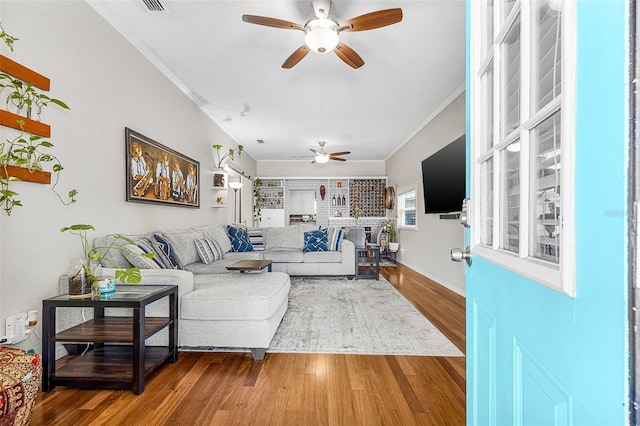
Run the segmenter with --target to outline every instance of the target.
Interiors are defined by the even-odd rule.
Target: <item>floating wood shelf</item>
[[[50,80],[46,77],[0,54],[0,71],[11,75],[21,80],[31,84],[45,91],[50,91]]]
[[[21,127],[18,121],[24,121],[23,130],[30,133],[48,138],[51,136],[51,130],[49,125],[15,114],[5,110],[0,110],[0,125],[2,125],[16,129],[21,130]]]
[[[51,173],[46,171],[42,171],[30,169],[9,165],[0,165],[0,177],[12,177],[17,178],[23,181],[45,184],[51,184]]]

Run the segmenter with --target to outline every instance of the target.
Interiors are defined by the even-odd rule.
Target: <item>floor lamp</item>
[[[234,220],[236,220],[236,223],[241,223],[241,202],[239,208],[237,208],[237,194],[239,189],[243,187],[243,183],[239,181],[238,182],[232,181],[234,182],[229,182],[229,186],[234,190]],[[240,216],[239,218],[235,217],[237,212],[239,212]]]

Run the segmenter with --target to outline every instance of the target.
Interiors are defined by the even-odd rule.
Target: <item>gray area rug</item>
[[[345,278],[318,278],[292,277],[288,309],[267,352],[413,355],[432,356],[464,356],[461,352],[432,324],[421,314],[389,283],[381,276],[379,281],[371,280],[349,280]]]

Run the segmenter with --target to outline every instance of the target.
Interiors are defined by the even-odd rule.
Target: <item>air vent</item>
[[[144,4],[145,8],[148,12],[155,13],[166,13],[168,14],[169,12],[163,3],[159,0],[142,0],[140,1]]]

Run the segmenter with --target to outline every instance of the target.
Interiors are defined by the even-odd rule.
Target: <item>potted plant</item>
[[[241,157],[241,154],[244,149],[243,145],[238,145],[237,151],[231,148],[225,153],[221,153],[222,148],[223,150],[223,145],[215,144],[211,146],[215,149],[217,159],[216,164],[218,168],[224,168],[225,160],[228,158],[235,161],[235,156],[237,152],[238,157]]]
[[[395,224],[395,220],[388,220],[383,222],[382,227],[383,225],[383,233],[387,234],[388,250],[391,252],[397,252],[399,248],[399,244],[396,239],[397,233]]]
[[[362,208],[358,207],[356,207],[354,212],[355,226],[359,225],[358,224],[359,219],[364,215],[364,212]]]
[[[97,282],[101,276],[101,265],[106,263],[116,268],[115,276],[116,280],[124,283],[135,284],[139,284],[142,278],[138,267],[134,267],[122,269],[108,256],[111,250],[126,251],[126,247],[115,245],[116,240],[123,240],[134,245],[135,243],[132,239],[122,235],[116,235],[110,244],[105,246],[92,246],[87,237],[87,231],[91,230],[95,231],[94,226],[87,224],[75,224],[70,226],[61,228],[60,231],[76,235],[80,238],[83,254],[83,258],[71,259],[69,267],[69,291],[70,297],[87,297],[91,296],[93,284]],[[150,258],[155,257],[152,253],[138,255]]]

